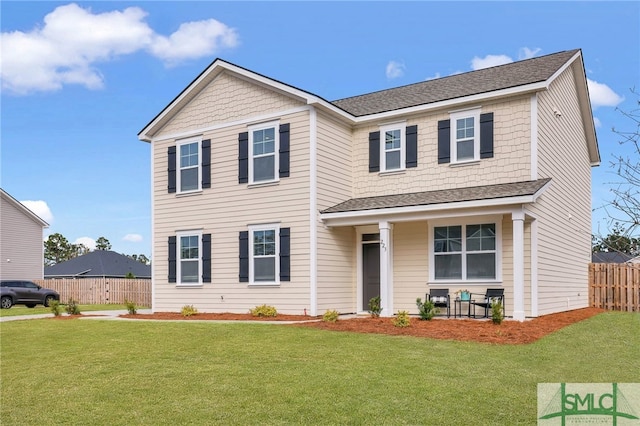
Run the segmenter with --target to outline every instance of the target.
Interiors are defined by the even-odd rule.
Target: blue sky
[[[115,252],[151,255],[150,146],[136,139],[139,131],[217,57],[332,100],[574,48],[582,48],[603,165],[593,169],[594,232],[608,233],[607,213],[601,208],[611,197],[607,183],[617,180],[610,165],[613,154],[635,155],[631,148],[618,145],[619,138],[611,128],[633,130],[632,123],[615,109],[636,109],[632,86],[640,90],[640,2],[168,2],[167,2],[57,2],[1,1],[2,50],[0,57],[1,81],[0,186],[50,223],[45,236],[58,232],[71,241],[91,245],[100,235],[109,239]]]

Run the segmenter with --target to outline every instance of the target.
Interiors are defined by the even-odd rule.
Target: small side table
[[[475,315],[475,309],[474,300],[470,299],[463,300],[458,297],[456,297],[454,301],[454,318],[457,317],[462,317],[462,304],[465,303],[467,304],[467,317],[471,317],[471,306],[473,305],[474,307],[474,317]]]

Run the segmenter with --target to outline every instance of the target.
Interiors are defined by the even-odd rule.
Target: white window
[[[269,224],[271,225],[258,225],[249,227],[249,238],[250,244],[249,251],[250,259],[249,266],[250,282],[257,284],[277,284],[279,280],[279,225]]]
[[[432,227],[432,268],[431,278],[436,281],[495,281],[499,279],[499,261],[498,250],[500,239],[499,222],[476,223],[436,226]]]
[[[405,169],[405,154],[406,144],[405,140],[406,126],[403,124],[397,124],[382,127],[380,128],[381,138],[381,171],[388,171],[401,170]]]
[[[249,127],[249,183],[255,183],[276,181],[278,177],[279,162],[279,158],[278,154],[279,150],[279,124],[273,122]]]
[[[195,284],[200,283],[200,278],[202,274],[201,255],[202,249],[201,245],[202,237],[202,233],[191,232],[177,233],[178,245],[178,256],[177,269],[178,283],[187,284]]]
[[[450,114],[451,122],[451,159],[452,163],[473,161],[480,159],[480,129],[479,125],[480,109],[468,110]]]
[[[179,192],[183,192],[196,191],[200,189],[201,176],[200,159],[200,140],[190,140],[178,144],[178,184]]]

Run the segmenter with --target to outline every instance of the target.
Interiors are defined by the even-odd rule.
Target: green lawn
[[[58,321],[48,319],[3,323],[0,329],[1,381],[0,418],[3,425],[58,424],[152,425],[215,424],[315,425],[488,424],[536,424],[536,384],[542,382],[640,382],[640,314],[605,313],[561,330],[531,345],[505,346],[404,337],[334,332],[283,325],[262,324],[77,320]]]
[[[23,305],[15,305],[8,309],[0,309],[0,317],[43,314],[51,314],[51,308],[47,308],[40,305],[33,308],[28,308]],[[80,311],[83,312],[109,310],[126,310],[126,306],[118,304],[97,304],[93,305],[79,305]],[[61,312],[65,314],[65,305],[61,303]]]

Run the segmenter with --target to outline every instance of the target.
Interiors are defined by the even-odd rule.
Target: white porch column
[[[525,300],[524,283],[525,279],[524,262],[524,222],[525,216],[523,211],[515,211],[512,213],[513,231],[513,319],[520,321],[524,321],[525,317]]]
[[[387,317],[393,316],[393,301],[392,256],[392,226],[386,221],[379,221],[380,241],[380,290],[381,306],[382,310],[381,315]]]

